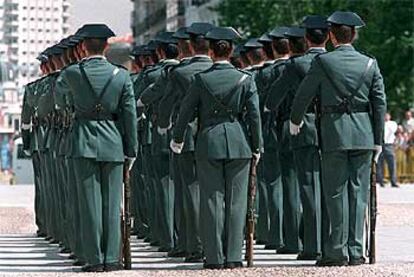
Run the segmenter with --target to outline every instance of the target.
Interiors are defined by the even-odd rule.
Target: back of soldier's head
[[[329,32],[328,29],[307,29],[306,32],[306,39],[310,41],[312,43],[316,45],[321,45],[327,40]]]
[[[85,40],[84,38],[83,44],[85,48],[88,52],[90,54],[97,55],[101,55],[103,54],[105,49],[107,46],[107,41],[106,39],[90,38],[86,38]]]
[[[281,55],[285,55],[289,53],[289,40],[286,38],[278,38],[273,41],[273,45],[275,50],[277,54]]]
[[[306,43],[304,38],[289,38],[289,47],[292,53],[296,54],[300,54],[305,52],[306,50]]]
[[[352,43],[355,37],[356,32],[355,31],[355,27],[351,26],[343,25],[331,24],[331,28],[330,30],[334,36],[338,43],[343,44]]]
[[[200,35],[190,35],[190,42],[193,49],[196,54],[208,54],[209,44],[208,40],[206,40],[204,36]]]

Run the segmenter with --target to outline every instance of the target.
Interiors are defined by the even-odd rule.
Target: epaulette
[[[376,60],[376,58],[372,55],[363,51],[359,50],[355,50],[361,54],[373,59]]]
[[[111,62],[110,61],[111,64],[119,68],[129,71],[124,65],[119,64]]]

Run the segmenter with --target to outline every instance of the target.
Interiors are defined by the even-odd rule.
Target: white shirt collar
[[[183,61],[190,60],[194,57],[192,56],[190,57],[185,57],[180,59],[180,61]]]
[[[165,59],[161,62],[166,63],[168,62],[169,64],[169,62],[174,63],[179,63],[179,61],[175,59]]]
[[[227,60],[222,60],[220,61],[215,61],[214,64],[232,64]]]
[[[96,58],[98,58],[106,60],[106,57],[102,55],[93,55],[86,57],[81,60],[83,61],[88,60]]]
[[[308,50],[308,51],[313,50],[322,50],[326,51],[326,48],[324,47],[310,47]]]
[[[250,67],[254,69],[263,67],[264,63],[265,62],[261,62],[261,63],[253,65]]]
[[[352,46],[352,44],[351,43],[348,43],[344,44],[340,44],[335,47],[336,48],[343,46]]]

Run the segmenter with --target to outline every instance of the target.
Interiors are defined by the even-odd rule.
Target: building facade
[[[178,27],[187,26],[194,22],[209,22],[217,24],[218,22],[218,15],[211,9],[221,1],[219,0],[132,0],[134,3],[134,9],[131,16],[131,26],[135,43],[140,44],[147,42],[159,32],[162,31],[172,31],[177,29]]]
[[[3,3],[3,28],[2,32],[3,36],[0,40],[7,46],[7,50],[8,60],[16,66],[17,75],[16,80],[17,86],[21,87],[25,84],[37,78],[39,74],[36,58],[41,51],[52,44],[57,42],[68,33],[69,27],[68,23],[69,15],[68,9],[70,8],[69,0],[1,0]]]

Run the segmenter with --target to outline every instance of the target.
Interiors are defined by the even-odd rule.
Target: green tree
[[[286,26],[300,24],[304,16],[311,14],[321,14],[328,15],[337,10],[350,10],[359,14],[366,23],[366,27],[359,29],[359,35],[355,44],[357,49],[373,55],[377,58],[385,81],[389,110],[399,118],[405,110],[414,107],[414,65],[413,61],[414,51],[414,2],[409,0],[296,0],[223,0],[214,8],[218,11],[221,25],[235,27],[246,37],[256,37],[272,29],[276,26]]]

